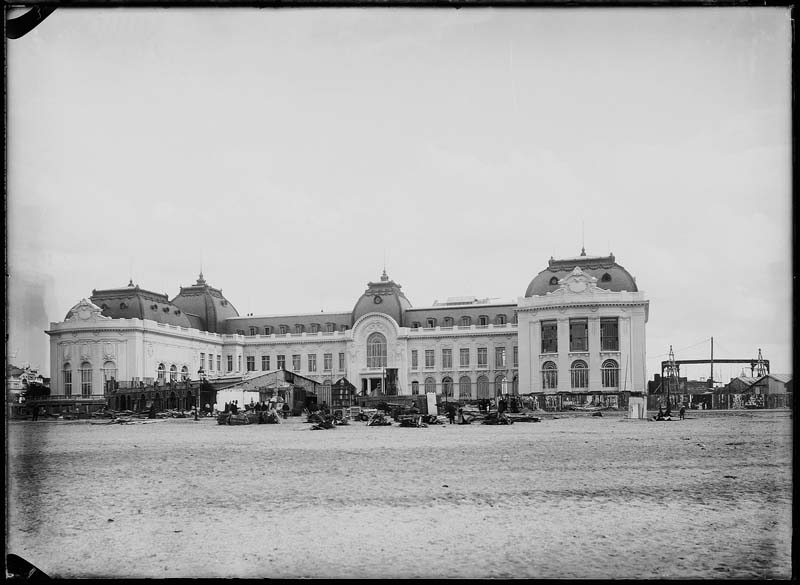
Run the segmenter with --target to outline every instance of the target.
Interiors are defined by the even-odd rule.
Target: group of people
[[[244,411],[263,412],[275,411],[286,420],[291,412],[291,408],[288,403],[283,402],[281,406],[274,402],[258,402],[245,404]],[[240,409],[237,399],[225,404],[223,413],[237,414]]]

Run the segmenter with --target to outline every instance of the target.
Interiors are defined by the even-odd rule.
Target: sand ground
[[[792,420],[789,411],[745,412],[732,415],[691,414],[688,420],[664,423],[625,420],[619,415],[546,418],[541,422],[508,426],[460,425],[427,428],[367,427],[361,422],[327,431],[313,431],[298,417],[279,425],[220,426],[213,420],[172,419],[144,424],[98,426],[85,421],[28,421],[7,423],[7,551],[19,554],[53,577],[92,577],[575,578],[791,578]]]

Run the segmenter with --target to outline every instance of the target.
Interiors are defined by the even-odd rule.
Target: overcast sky
[[[790,13],[788,8],[600,9],[58,9],[28,35],[8,42],[8,228],[10,355],[49,370],[45,329],[95,289],[125,286],[129,280],[172,298],[202,270],[209,284],[220,288],[242,315],[351,310],[368,281],[379,278],[383,265],[416,307],[454,296],[518,298],[551,256],[561,257],[612,251],[651,301],[647,334],[648,378],[653,378],[672,343],[678,359],[708,357],[712,335],[717,358],[751,358],[761,349],[776,373],[791,373],[791,208]],[[740,366],[721,366],[714,377],[739,375]],[[682,371],[696,378],[709,375],[706,366]]]

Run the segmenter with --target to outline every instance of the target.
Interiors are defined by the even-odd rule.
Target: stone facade
[[[326,387],[345,377],[354,384],[358,393],[412,395],[432,391],[459,399],[489,398],[501,393],[604,393],[646,390],[645,353],[645,328],[649,305],[626,270],[615,263],[613,257],[581,257],[550,262],[549,270],[538,274],[528,289],[537,289],[536,279],[546,278],[547,291],[514,299],[459,297],[425,307],[413,307],[399,287],[384,273],[378,282],[370,282],[352,311],[300,315],[240,316],[219,290],[207,285],[201,275],[197,285],[183,288],[173,301],[158,297],[173,319],[186,318],[197,327],[149,320],[155,294],[130,284],[127,288],[93,292],[92,301],[83,299],[70,310],[63,322],[51,323],[51,390],[54,395],[102,396],[110,379],[129,387],[200,379],[239,375],[245,378],[285,367]],[[141,317],[114,317],[122,303],[141,305]],[[554,327],[544,334],[556,337],[543,348],[543,324]],[[582,271],[581,263],[592,266],[593,273],[611,267],[597,277]],[[584,336],[584,346],[576,347],[572,336]],[[583,362],[585,371],[576,372],[576,362]],[[117,299],[124,292],[131,297],[124,302]],[[549,272],[562,271],[556,282]],[[220,321],[221,307],[230,312]],[[111,298],[101,307],[93,302]]]

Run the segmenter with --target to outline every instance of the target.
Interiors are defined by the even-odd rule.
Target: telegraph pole
[[[713,382],[714,372],[713,368],[714,364],[713,343],[713,335],[711,338],[711,350],[710,369],[709,388],[713,390]]]

